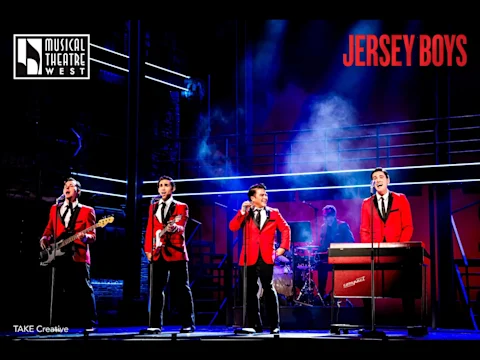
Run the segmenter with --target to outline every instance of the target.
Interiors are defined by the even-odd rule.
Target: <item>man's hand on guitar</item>
[[[43,236],[40,240],[40,246],[42,250],[45,250],[48,245],[49,245],[49,240],[50,242],[51,237]]]
[[[178,228],[174,221],[169,221],[166,228],[167,232],[168,232],[172,233],[177,231],[178,229]]]
[[[152,253],[148,252],[145,253],[148,261],[151,262],[152,260]]]
[[[88,234],[86,235],[85,236],[81,238],[81,241],[86,244],[88,242],[90,242],[88,241],[92,238],[91,235]]]

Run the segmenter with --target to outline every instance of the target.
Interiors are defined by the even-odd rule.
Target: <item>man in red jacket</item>
[[[160,200],[150,205],[145,237],[144,250],[148,260],[153,263],[153,277],[154,281],[151,302],[151,331],[160,332],[163,325],[163,314],[165,297],[164,292],[170,276],[170,287],[177,297],[181,319],[181,333],[190,333],[195,331],[195,319],[193,298],[190,286],[188,263],[189,259],[186,245],[185,230],[189,215],[188,205],[173,199],[173,193],[176,187],[173,178],[166,176],[161,176],[157,184]],[[154,244],[152,249],[152,239]]]
[[[72,251],[68,251],[62,256],[57,255],[54,262],[55,270],[54,286],[55,290],[53,303],[54,307],[53,315],[58,325],[63,325],[59,314],[60,306],[72,313],[77,320],[82,321],[86,332],[96,332],[97,318],[95,298],[90,276],[90,251],[89,247],[96,239],[96,232],[94,228],[73,242],[73,246],[67,245]],[[64,202],[59,202],[51,207],[49,215],[49,220],[40,242],[40,247],[44,249],[53,242],[54,238],[58,240],[60,236],[67,233],[74,235],[95,225],[96,221],[95,209],[79,203],[78,199],[81,193],[81,183],[70,176],[65,182],[62,197]],[[63,293],[69,297],[63,298]]]
[[[377,243],[384,242],[410,242],[414,231],[411,209],[408,199],[404,194],[391,191],[387,188],[390,181],[388,171],[382,168],[377,168],[372,171],[371,176],[376,193],[363,201],[361,212],[360,239],[362,243],[372,243],[372,230],[373,232],[373,242]],[[406,295],[402,300],[403,307],[405,314],[405,319],[410,326],[415,319],[415,299]],[[364,299],[364,305],[366,311],[370,317],[371,299]],[[372,219],[373,221],[373,231],[372,228]]]
[[[409,202],[404,194],[393,192],[388,189],[388,185],[390,181],[389,175],[387,171],[381,168],[377,168],[371,172],[371,178],[375,183],[376,194],[364,200],[362,204],[360,234],[361,242],[368,243],[372,241],[371,236],[372,216],[371,212],[373,200],[373,242],[410,242],[413,234],[413,226],[411,210]]]
[[[291,240],[291,232],[290,227],[278,210],[267,206],[268,198],[265,184],[256,184],[251,186],[248,192],[249,201],[245,201],[240,209],[229,224],[230,230],[234,232],[243,228],[243,236],[242,249],[239,260],[239,264],[245,272],[245,260],[247,270],[246,274],[247,286],[247,318],[249,325],[257,332],[263,332],[263,327],[260,315],[260,307],[257,293],[259,289],[257,281],[260,279],[265,299],[265,304],[271,332],[277,335],[280,331],[280,322],[278,297],[273,285],[273,275],[275,258],[284,254],[286,250],[290,250]],[[281,244],[275,251],[276,230],[281,231]]]

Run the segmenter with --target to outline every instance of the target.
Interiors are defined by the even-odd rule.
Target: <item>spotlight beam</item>
[[[188,79],[191,77],[190,76],[171,70],[148,62],[145,62],[145,65],[155,68],[159,70],[167,72],[184,78]],[[118,56],[120,56],[128,59],[130,55],[128,55],[111,50],[92,43],[90,43],[90,46],[97,48],[101,50],[109,52]]]
[[[151,77],[152,76],[145,75],[145,78],[154,81],[173,87],[184,91],[188,91],[188,89],[162,80]],[[128,73],[129,71],[128,69],[112,64],[93,58],[90,58],[90,60],[106,66],[108,66]]]

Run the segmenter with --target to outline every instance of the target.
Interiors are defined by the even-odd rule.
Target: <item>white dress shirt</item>
[[[72,214],[69,210],[69,203],[71,203],[67,200],[66,199],[60,210],[60,213],[62,217],[65,216],[64,219],[65,227],[68,227],[69,226],[69,222],[72,215]],[[72,203],[72,209],[75,209],[78,205],[78,199]],[[67,211],[66,216],[65,213],[67,210],[68,212]]]
[[[382,216],[384,217],[385,215],[383,212],[381,199],[382,197],[385,205],[385,210],[388,211],[389,203],[389,191],[387,191],[387,193],[382,196],[377,192],[376,194],[378,205],[378,207]]]
[[[260,220],[261,218],[260,225],[260,229],[262,229],[265,223],[267,218],[266,209],[264,208],[255,208],[254,211],[254,218],[256,214],[256,210],[260,210]]]
[[[156,216],[159,222],[162,222],[162,216],[161,211],[163,203],[167,203],[166,204],[164,211],[164,218],[165,218],[171,205],[173,201],[173,197],[171,197],[166,201],[160,200],[158,208],[156,214]]]

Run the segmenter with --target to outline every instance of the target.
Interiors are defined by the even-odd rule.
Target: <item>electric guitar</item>
[[[161,247],[165,246],[161,239],[165,234],[167,230],[167,226],[166,225],[163,229],[159,230],[157,230],[156,235],[156,243],[154,252],[156,253],[156,252],[160,251]],[[168,224],[172,224],[178,221],[182,218],[182,215],[177,215],[174,220],[171,220],[166,223]]]
[[[86,234],[91,231],[99,227],[104,227],[108,224],[114,221],[113,215],[108,217],[100,219],[96,224],[84,230],[73,235],[69,236],[72,233],[66,232],[57,238],[57,242],[48,246],[45,250],[41,251],[39,258],[41,266],[46,266],[52,262],[56,257],[63,256],[69,252],[65,247],[77,239],[82,238]]]

